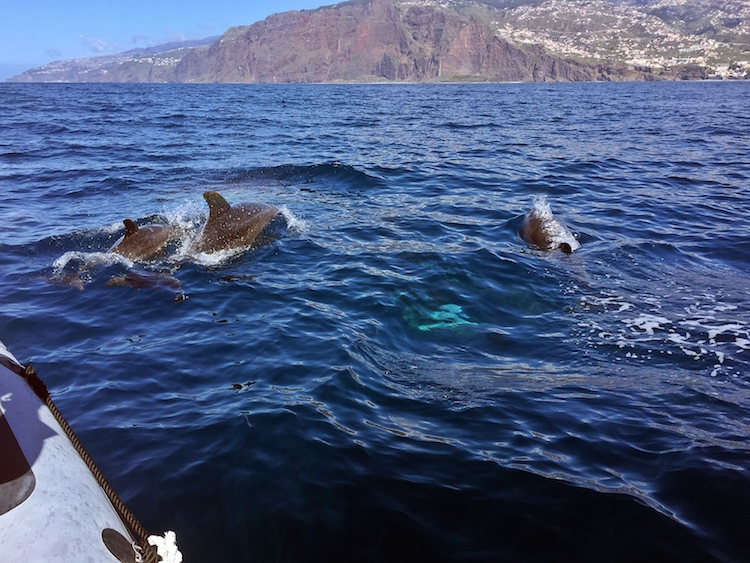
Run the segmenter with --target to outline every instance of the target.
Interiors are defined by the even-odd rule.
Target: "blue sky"
[[[57,60],[111,54],[139,47],[145,47],[182,39],[193,39],[219,35],[231,26],[252,24],[274,13],[292,10],[310,9],[336,3],[336,0],[276,0],[272,2],[217,0],[123,0],[112,2],[105,0],[76,0],[64,1],[42,0],[0,0],[0,80],[27,69]]]

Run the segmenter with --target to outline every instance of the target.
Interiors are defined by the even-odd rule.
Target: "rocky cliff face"
[[[294,11],[273,15],[250,26],[232,28],[210,45],[174,46],[161,52],[129,52],[121,55],[59,62],[28,71],[12,80],[31,82],[216,82],[275,83],[401,81],[413,82],[477,80],[500,81],[571,81],[652,79],[653,75],[618,64],[597,66],[553,55],[538,45],[515,46],[498,36],[485,17],[468,15],[469,11],[425,3],[394,0],[354,0],[345,3],[309,11]]]
[[[368,3],[350,3],[309,11],[277,14],[248,27],[231,29],[206,51],[191,53],[182,58],[175,71],[175,80],[183,82],[261,82],[410,81],[460,80],[465,79],[503,81],[582,81],[608,79],[638,79],[640,74],[624,67],[613,70],[555,57],[536,47],[520,49],[499,38],[478,20],[432,6],[421,5],[397,5],[385,0],[374,0]]]

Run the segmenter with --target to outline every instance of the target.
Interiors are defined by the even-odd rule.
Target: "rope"
[[[83,446],[67,422],[54,403],[45,385],[35,372],[32,364],[27,364],[23,370],[14,370],[22,376],[40,399],[44,402],[60,425],[82,459],[86,464],[115,509],[122,521],[130,530],[131,536],[135,535],[139,540],[138,544],[142,553],[142,562],[147,563],[158,563],[161,559],[157,553],[157,548],[148,542],[149,534],[112,488],[98,467]]]

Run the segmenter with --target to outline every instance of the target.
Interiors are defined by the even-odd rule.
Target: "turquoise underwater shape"
[[[440,329],[449,329],[458,327],[464,325],[476,325],[477,323],[471,321],[465,313],[460,305],[450,303],[439,306],[437,310],[418,311],[411,307],[403,312],[404,318],[410,326],[424,332]]]

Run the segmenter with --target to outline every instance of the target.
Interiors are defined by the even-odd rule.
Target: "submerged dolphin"
[[[207,191],[203,195],[209,206],[209,218],[203,229],[191,246],[191,252],[196,253],[209,253],[224,250],[247,247],[251,245],[265,226],[276,216],[279,211],[276,207],[261,203],[251,203],[239,204],[232,206],[217,192]]]
[[[155,255],[165,247],[172,234],[171,229],[165,225],[147,225],[139,228],[131,219],[125,219],[123,222],[126,228],[125,235],[108,251],[119,254],[132,261],[139,260],[145,260]]]
[[[580,247],[580,243],[564,225],[555,219],[546,201],[540,198],[535,204],[525,215],[520,233],[521,237],[527,242],[534,245],[542,250],[550,250],[559,249],[566,253],[570,253]]]
[[[130,271],[122,275],[113,277],[105,284],[111,287],[126,286],[135,289],[149,288],[154,289],[169,289],[174,290],[173,295],[173,301],[178,302],[185,301],[186,297],[183,291],[181,282],[170,274],[157,272],[143,272]]]

